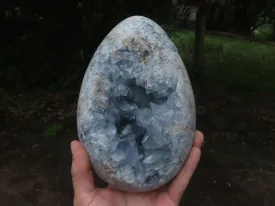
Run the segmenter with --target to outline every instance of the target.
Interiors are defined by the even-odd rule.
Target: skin
[[[199,162],[201,155],[201,148],[204,137],[200,131],[195,132],[195,139],[187,160],[179,173],[171,182],[171,183],[161,188],[151,192],[139,193],[133,193],[125,192],[113,189],[111,185],[106,188],[97,188],[94,183],[92,169],[87,152],[79,141],[71,141],[72,161],[71,171],[74,191],[74,206],[174,206],[179,205],[180,200],[188,185]]]

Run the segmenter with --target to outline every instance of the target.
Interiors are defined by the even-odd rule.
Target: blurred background
[[[157,0],[141,0],[137,1],[123,0],[87,0],[69,1],[1,0],[0,5],[1,36],[0,41],[0,113],[2,117],[0,121],[0,201],[2,206],[65,205],[72,205],[72,189],[70,175],[71,156],[70,151],[70,141],[77,138],[75,113],[78,95],[83,76],[94,52],[103,39],[116,24],[131,15],[142,15],[153,19],[165,30],[176,45],[189,73],[196,99],[197,109],[197,128],[205,133],[205,143],[203,147],[203,157],[194,177],[183,198],[184,205],[193,206],[234,206],[271,206],[275,205],[275,31],[275,0],[269,0]],[[105,185],[98,177],[96,181],[99,186]]]

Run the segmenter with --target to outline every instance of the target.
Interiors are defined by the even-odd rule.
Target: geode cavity
[[[78,132],[80,140],[87,150],[96,173],[103,179],[118,189],[137,192],[153,190],[166,184],[179,172],[192,146],[195,127],[195,103],[192,89],[187,72],[174,44],[160,26],[148,18],[140,16],[133,16],[119,23],[106,37],[96,51],[89,65],[84,77],[79,97],[77,115]]]

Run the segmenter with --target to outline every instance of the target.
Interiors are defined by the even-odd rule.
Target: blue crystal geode
[[[132,16],[119,23],[105,38],[96,51],[85,74],[79,96],[77,114],[77,122],[79,139],[85,147],[96,172],[102,179],[121,190],[137,192],[148,191],[161,187],[170,181],[180,170],[190,151],[193,141],[195,129],[195,105],[193,92],[187,72],[174,44],[160,26],[148,18],[140,16]]]

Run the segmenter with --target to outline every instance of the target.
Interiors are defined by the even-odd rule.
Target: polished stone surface
[[[196,121],[194,96],[188,75],[176,47],[163,30],[154,22],[146,17],[138,16],[132,16],[119,23],[105,38],[96,51],[89,65],[84,77],[79,97],[77,115],[78,136],[87,150],[94,168],[100,177],[117,188],[122,190],[139,192],[153,190],[166,184],[179,172],[190,150],[193,140]]]

